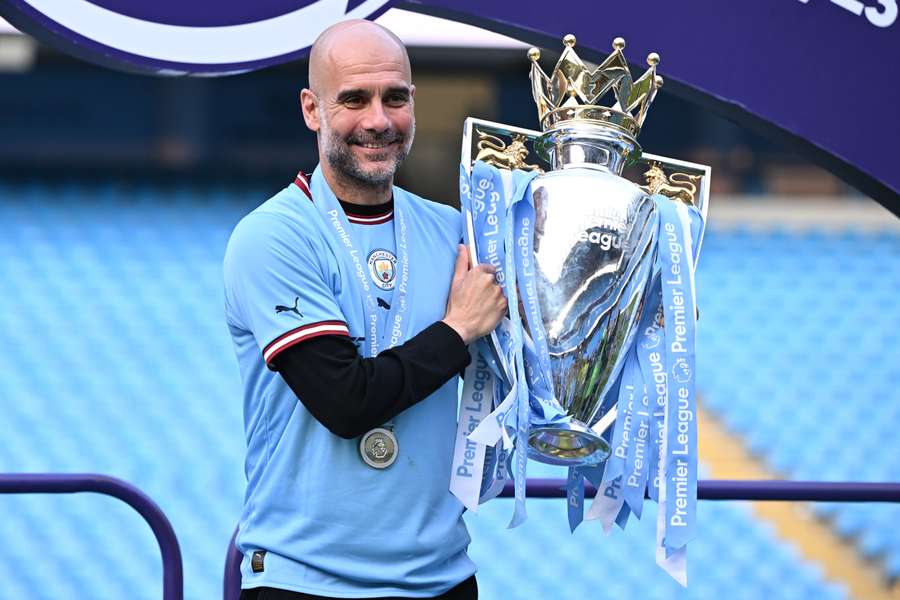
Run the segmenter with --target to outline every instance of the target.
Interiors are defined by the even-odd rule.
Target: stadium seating
[[[239,512],[243,487],[241,401],[236,363],[222,315],[221,258],[229,232],[241,216],[275,190],[200,189],[31,182],[0,185],[0,340],[6,350],[0,373],[0,389],[5,427],[0,472],[101,472],[133,482],[156,500],[171,519],[182,545],[187,599],[220,598],[223,555]],[[706,239],[698,283],[702,311],[699,383],[707,405],[777,470],[793,478],[899,479],[894,429],[900,418],[891,390],[899,381],[897,348],[891,337],[900,324],[894,297],[900,283],[897,237],[885,236],[724,232],[711,231]],[[690,587],[684,592],[653,565],[654,512],[606,538],[594,522],[569,535],[562,501],[528,501],[529,520],[521,529],[505,530],[513,504],[498,499],[467,518],[474,539],[470,551],[480,566],[479,581],[483,599],[527,599],[599,593],[608,598],[812,597],[836,599],[847,595],[739,503],[701,503],[701,537],[690,546]],[[91,496],[1,496],[0,597],[147,599],[161,597],[161,570],[153,536],[139,517],[115,499]],[[887,525],[899,520],[894,507],[822,507],[841,533],[856,539],[865,555],[885,559],[886,568],[900,574],[900,541]],[[534,476],[556,476],[562,473],[534,464]]]
[[[900,308],[895,297],[900,286],[900,237],[896,233],[814,232],[799,235],[776,230],[763,234],[740,231],[717,233],[714,229],[706,239],[697,279],[702,314],[698,358],[698,384],[708,408],[721,417],[773,470],[788,478],[814,480],[900,481],[900,439],[894,434],[900,419],[897,391],[900,380],[900,347],[894,338],[900,326]],[[883,561],[888,577],[900,577],[900,537],[896,533],[900,505],[830,505],[822,504],[815,507],[846,539],[857,541],[864,556]]]

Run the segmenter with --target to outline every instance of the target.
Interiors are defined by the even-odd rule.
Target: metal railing
[[[60,494],[90,492],[112,496],[126,503],[142,516],[153,532],[159,545],[162,558],[163,576],[163,600],[183,600],[183,571],[180,547],[172,525],[157,504],[139,489],[129,483],[112,477],[95,474],[61,474],[23,473],[21,474],[0,474],[0,494]]]
[[[698,480],[698,498],[703,500],[720,501],[799,501],[822,502],[887,502],[900,503],[900,483],[836,482],[765,480]],[[223,584],[224,600],[239,600],[241,580],[240,567],[242,556],[234,544],[237,533],[235,529],[228,550],[225,565]],[[534,498],[550,498],[565,497],[565,479],[529,479],[526,488],[526,496]],[[508,482],[499,497],[509,498],[514,496],[514,487]],[[597,494],[594,486],[586,484],[585,497],[592,497]]]

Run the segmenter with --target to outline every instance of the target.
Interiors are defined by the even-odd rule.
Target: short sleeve
[[[224,268],[226,315],[232,325],[248,330],[253,335],[267,365],[282,351],[303,341],[323,335],[349,335],[346,320],[336,301],[335,279],[324,257],[328,254],[322,244],[316,242],[314,231],[279,214],[256,212],[245,217],[234,230],[225,253]]]

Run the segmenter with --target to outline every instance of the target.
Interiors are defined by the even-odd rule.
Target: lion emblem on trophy
[[[481,160],[498,168],[511,170],[518,169],[532,171],[541,171],[540,167],[524,162],[530,153],[525,143],[526,137],[520,134],[512,134],[512,140],[508,145],[496,136],[476,130],[478,136],[476,160]]]
[[[693,175],[677,172],[667,176],[658,163],[653,163],[643,175],[648,185],[639,187],[648,195],[661,194],[689,205],[694,205],[695,196],[697,191],[697,183],[703,175]]]

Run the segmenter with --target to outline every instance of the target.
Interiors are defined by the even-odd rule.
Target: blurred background
[[[225,554],[242,503],[244,443],[238,371],[222,312],[221,258],[231,229],[242,216],[315,165],[315,145],[298,112],[298,93],[307,84],[304,61],[227,78],[160,79],[108,71],[54,52],[0,22],[0,345],[0,404],[3,420],[2,472],[98,472],[130,481],[154,498],[172,521],[183,549],[186,599],[219,599]],[[665,86],[654,104],[640,139],[645,151],[712,165],[709,225],[696,279],[701,313],[698,356],[702,477],[900,481],[900,349],[895,334],[900,328],[900,222],[894,215],[790,150],[676,96]],[[530,500],[528,523],[507,531],[513,504],[498,499],[468,517],[482,598],[511,600],[592,594],[629,598],[900,598],[900,507],[887,505],[700,503],[700,538],[689,547],[689,588],[683,591],[654,565],[655,510],[608,537],[591,521],[569,535],[563,500]],[[0,496],[0,598],[161,598],[161,566],[155,539],[142,519],[119,501],[100,496]],[[418,136],[399,179],[410,191],[458,206],[456,186],[462,123],[466,115],[536,129],[524,44],[474,28],[393,10],[379,19],[408,42],[414,71]],[[564,477],[564,473],[532,463],[530,475]],[[552,48],[543,64],[552,69]]]

